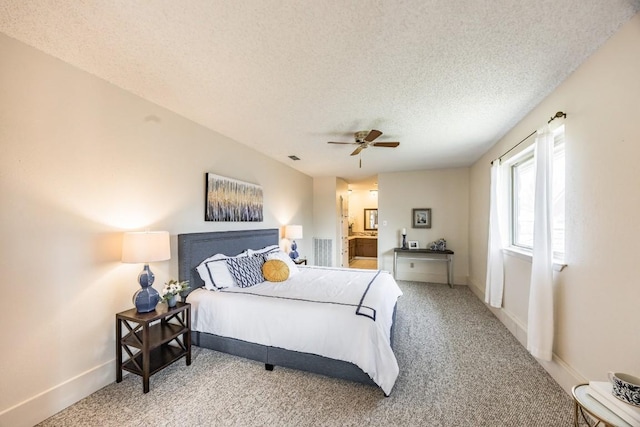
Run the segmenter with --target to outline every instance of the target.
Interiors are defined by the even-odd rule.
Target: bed
[[[377,271],[344,271],[352,277],[361,276],[369,282],[355,304],[315,300],[311,297],[282,298],[276,293],[285,288],[294,289],[299,293],[304,288],[320,294],[322,287],[313,287],[305,281],[334,280],[339,269],[312,267],[301,267],[298,275],[278,284],[267,282],[246,289],[230,288],[219,291],[208,291],[203,288],[204,283],[196,269],[203,261],[214,254],[237,255],[249,249],[258,250],[279,243],[279,229],[234,231],[182,234],[178,236],[179,280],[189,280],[190,288],[183,296],[192,306],[192,341],[194,345],[227,353],[262,362],[267,370],[280,366],[358,382],[378,387],[388,396],[392,389],[399,370],[392,349],[397,297],[402,294],[399,289],[385,292],[384,300],[375,305],[374,299],[381,288],[398,288],[390,273]],[[354,329],[355,336],[348,340],[372,341],[375,348],[359,348],[353,356],[342,347],[346,339],[332,344],[335,350],[316,349],[317,341],[332,341],[338,330],[351,330],[351,328],[331,326],[331,322],[339,320],[347,311],[350,315],[348,322],[357,322]],[[250,317],[257,306],[265,310],[268,321],[250,323],[250,328],[225,330],[220,319],[244,309],[249,310],[244,316]],[[303,333],[298,329],[301,322],[282,322],[283,304],[289,305],[287,316],[304,315],[310,319],[325,315],[326,320],[309,322],[315,328],[333,328],[329,330]],[[266,330],[264,340],[260,327],[289,328],[292,323],[297,328],[286,331]],[[215,314],[218,318],[212,321],[204,321]],[[336,348],[341,353],[336,357],[332,357]],[[333,294],[347,293],[336,290]],[[366,284],[356,284],[363,289]]]

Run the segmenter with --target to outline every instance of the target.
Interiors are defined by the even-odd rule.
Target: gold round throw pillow
[[[265,261],[262,267],[262,272],[264,277],[267,281],[274,282],[279,282],[287,280],[289,276],[289,268],[285,262],[281,260],[275,259]]]

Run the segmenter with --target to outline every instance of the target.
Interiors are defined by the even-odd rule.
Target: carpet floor
[[[127,374],[122,382],[109,385],[44,421],[39,426],[361,426],[573,426],[571,399],[467,287],[399,281],[404,294],[399,300],[396,324],[395,351],[400,368],[400,374],[390,397],[385,398],[381,390],[374,387],[278,367],[272,372],[266,371],[263,364],[193,346],[193,363],[188,368],[182,359],[151,377],[150,392],[143,395],[141,377]]]

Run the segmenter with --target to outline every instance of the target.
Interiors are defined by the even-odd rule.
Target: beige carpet
[[[466,287],[400,281],[404,293],[398,305],[395,351],[401,372],[390,397],[386,398],[378,388],[277,367],[273,372],[265,371],[263,364],[195,347],[192,366],[187,367],[182,359],[151,378],[151,392],[143,395],[140,377],[128,374],[120,384],[113,383],[45,421],[40,426],[363,426],[572,426],[572,401],[504,327]]]

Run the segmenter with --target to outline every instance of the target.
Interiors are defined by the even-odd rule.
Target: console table
[[[453,258],[454,252],[450,250],[443,250],[443,251],[427,249],[412,249],[394,248],[393,274],[394,280],[396,277],[398,256],[399,257],[412,260],[432,262],[447,262],[447,284],[451,287],[453,287],[452,276],[453,278]]]

